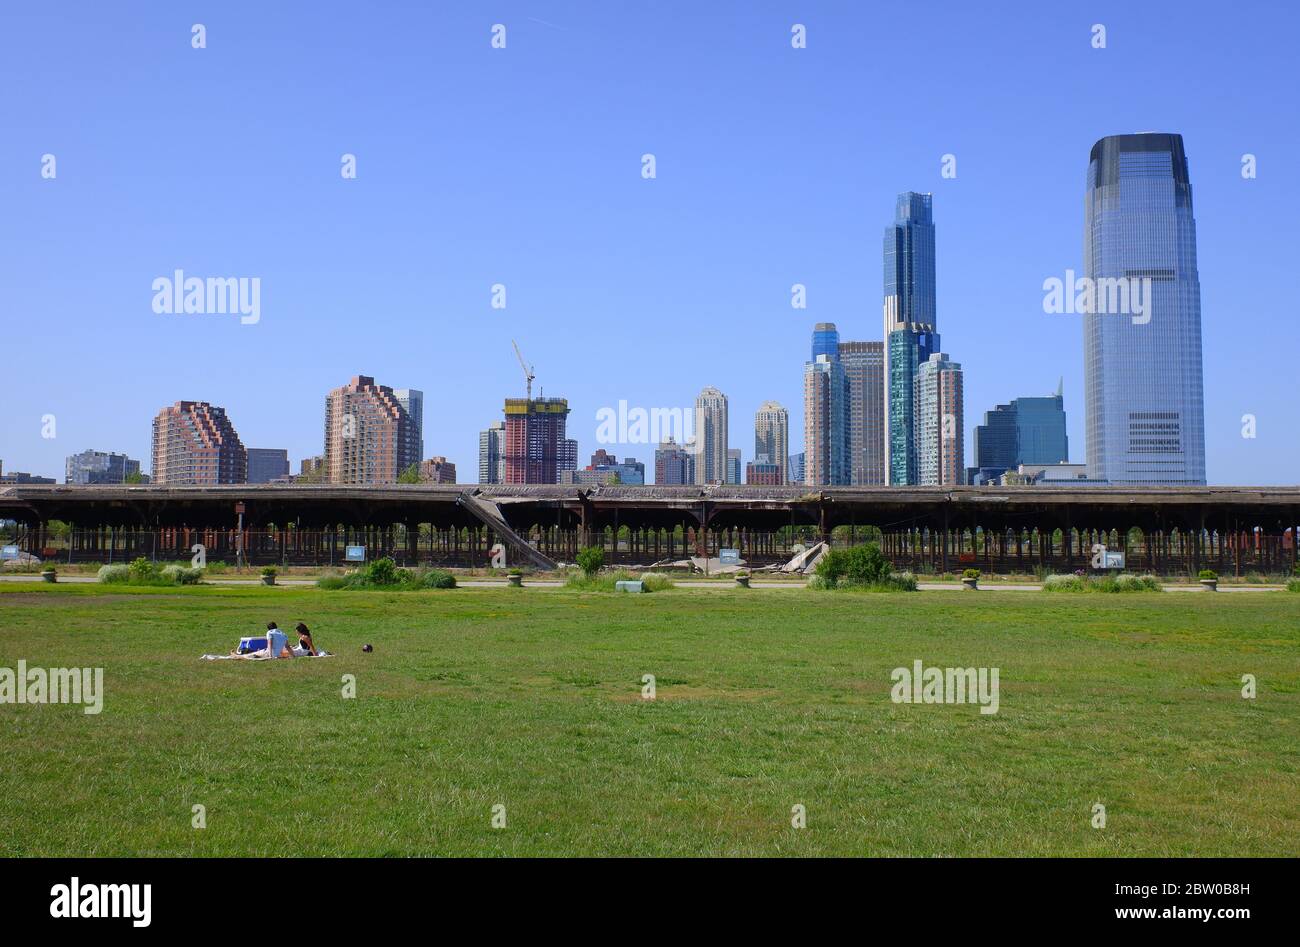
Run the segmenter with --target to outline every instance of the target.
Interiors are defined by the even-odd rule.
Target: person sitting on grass
[[[300,646],[306,650],[307,654],[314,656],[319,656],[319,653],[315,647],[310,630],[303,622],[299,622],[296,626],[295,631],[297,632]]]
[[[288,645],[288,636],[279,629],[276,622],[272,621],[267,623],[267,629],[266,633],[267,647],[254,652],[248,652],[237,649],[230,654],[243,656],[252,655],[263,655],[274,658],[285,658],[294,656]]]

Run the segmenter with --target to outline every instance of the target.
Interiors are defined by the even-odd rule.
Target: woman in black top
[[[318,656],[319,654],[314,645],[310,631],[304,623],[298,622],[295,629],[299,638],[300,645],[306,649],[311,656]]]

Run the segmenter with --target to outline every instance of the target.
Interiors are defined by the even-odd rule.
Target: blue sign
[[[346,547],[345,555],[346,561],[359,562],[364,562],[366,558],[366,547],[363,545],[350,545]]]
[[[7,545],[0,548],[0,560],[16,560],[19,556],[19,547],[16,545]]]
[[[740,563],[740,550],[732,548],[723,548],[719,550],[719,562],[723,565],[736,565]]]

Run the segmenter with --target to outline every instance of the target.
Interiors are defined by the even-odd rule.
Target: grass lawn
[[[1296,855],[1300,850],[1300,595],[1079,595],[1020,592],[876,594],[680,589],[639,596],[524,588],[390,593],[254,587],[139,589],[117,587],[0,585],[0,666],[104,667],[105,709],[95,717],[72,705],[0,705],[0,855],[1120,855]],[[975,705],[892,704],[890,671],[919,659],[927,665],[1000,667],[1000,713],[982,716]],[[201,652],[223,652],[273,618],[284,628],[304,619],[335,659],[264,662],[200,662]],[[1258,698],[1242,699],[1240,678],[1249,672],[1258,679]],[[657,700],[641,700],[643,674],[657,676]],[[793,805],[807,806],[807,829],[790,827]],[[356,675],[356,700],[340,697],[344,674]],[[1092,806],[1106,805],[1106,828],[1091,828]],[[195,804],[206,806],[206,830],[190,826]],[[495,804],[506,806],[506,828],[490,826]]]

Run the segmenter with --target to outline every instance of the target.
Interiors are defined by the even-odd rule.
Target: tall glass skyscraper
[[[936,329],[935,235],[931,195],[906,191],[897,198],[895,221],[885,229],[883,245],[884,295],[883,304],[886,378],[884,386],[885,448],[885,472],[890,485],[906,485],[918,483],[917,438],[915,423],[915,380],[918,367],[939,351],[940,342]]]
[[[1089,478],[1120,484],[1205,484],[1204,420],[1200,296],[1192,197],[1182,137],[1176,134],[1144,133],[1104,137],[1093,146],[1087,171],[1084,243],[1085,276],[1093,280],[1125,280],[1131,300],[1138,286],[1150,287],[1142,315],[1098,310],[1084,315],[1087,464]]]
[[[1017,398],[984,414],[984,423],[974,429],[974,453],[975,467],[987,475],[999,475],[1020,465],[1061,464],[1068,462],[1068,441],[1066,417],[1063,406],[1063,392],[1059,389],[1054,396]]]
[[[826,355],[834,359],[839,357],[839,334],[835,323],[816,323],[814,330],[812,340],[811,356],[810,360],[815,362],[820,355]]]

